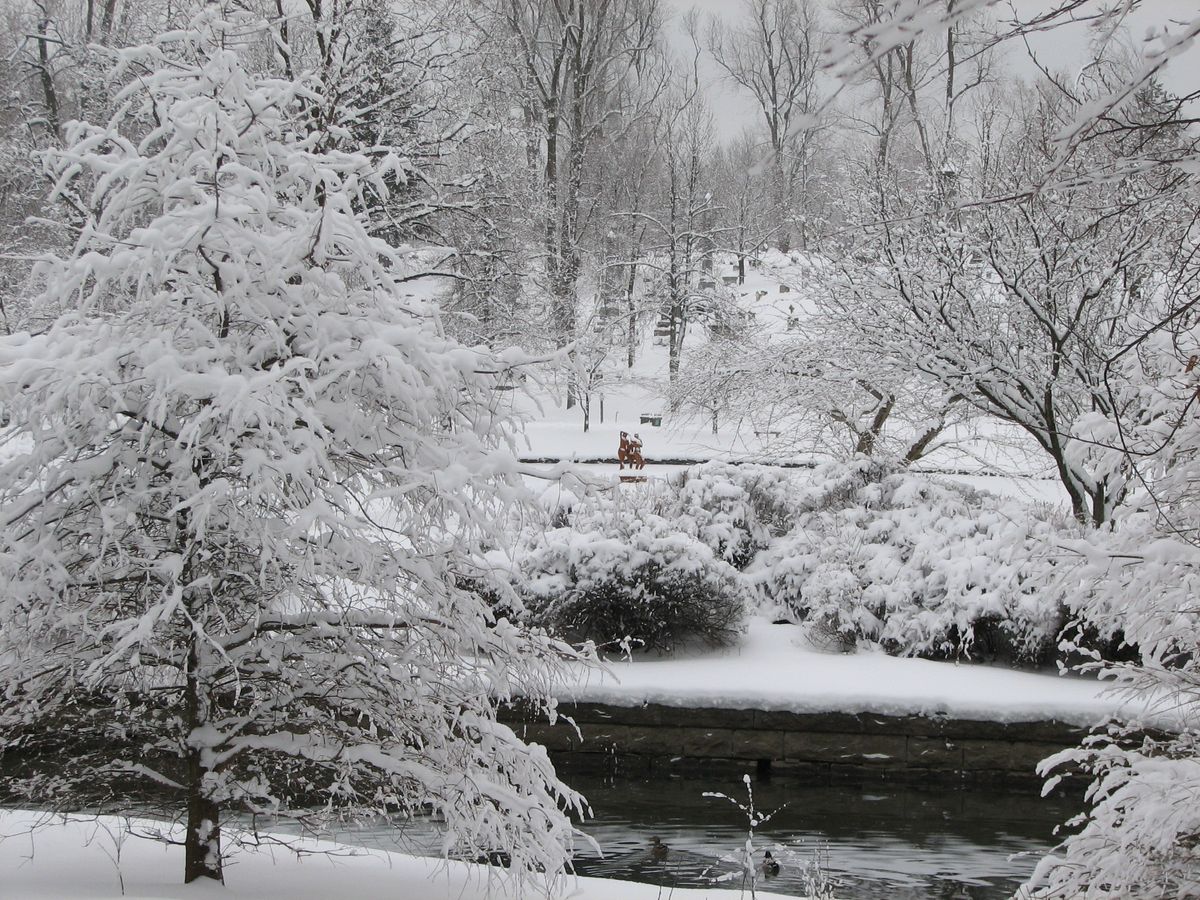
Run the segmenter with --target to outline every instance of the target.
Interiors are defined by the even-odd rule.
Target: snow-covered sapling
[[[763,877],[764,873],[756,861],[755,837],[758,828],[772,819],[786,804],[768,813],[764,813],[755,806],[751,776],[745,773],[742,778],[745,787],[747,799],[744,803],[721,792],[704,792],[702,796],[723,799],[731,803],[746,817],[747,833],[745,841],[738,853],[729,860],[736,865],[741,876],[741,886],[743,890],[749,889],[751,897],[755,897],[758,881]]]

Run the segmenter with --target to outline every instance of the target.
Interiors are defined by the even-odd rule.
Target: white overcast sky
[[[1085,25],[1066,25],[1050,33],[1034,36],[1030,47],[1049,68],[1069,71],[1087,63],[1089,32]],[[1130,35],[1136,40],[1144,38],[1148,29],[1163,26],[1176,30],[1181,22],[1200,14],[1200,0],[1143,0],[1140,9],[1129,17]],[[718,73],[710,61],[705,70],[712,83],[709,98],[724,136],[730,136],[750,122],[753,111],[746,101],[746,97],[718,78]],[[1163,74],[1163,81],[1170,90],[1182,94],[1200,88],[1200,43],[1172,61]],[[687,11],[694,9],[704,18],[716,16],[731,22],[744,13],[745,0],[668,0],[677,15],[676,27]],[[1028,77],[1036,77],[1037,71],[1020,42],[1012,41],[1006,50],[1005,64],[1018,73]],[[1048,9],[1052,4],[1044,0],[1012,0],[1019,15],[1024,18]],[[681,52],[691,46],[681,32],[677,37]],[[1009,12],[1007,0],[998,6],[1002,16]],[[1098,4],[1108,0],[1094,0]],[[827,0],[818,0],[824,6]]]

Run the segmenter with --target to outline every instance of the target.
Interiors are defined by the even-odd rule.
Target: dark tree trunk
[[[1088,508],[1088,498],[1084,489],[1067,458],[1066,451],[1057,424],[1057,411],[1053,388],[1048,385],[1043,392],[1041,413],[1045,426],[1043,444],[1054,459],[1059,478],[1067,492],[1072,506],[1072,512],[1075,519],[1084,524],[1102,525],[1104,520],[1095,518],[1095,510]]]
[[[59,133],[59,104],[53,80],[50,64],[48,42],[49,20],[41,19],[38,24],[38,47],[39,75],[47,117],[47,128],[56,139]]]
[[[290,81],[294,78],[288,21],[288,17],[284,9],[283,0],[275,0],[279,24],[278,29],[278,40],[276,49],[284,68],[285,78]]]
[[[102,37],[106,42],[110,37],[112,32],[118,0],[105,0],[101,25]]]
[[[637,342],[637,317],[634,296],[636,277],[636,264],[632,261],[628,267],[628,272],[625,290],[628,320],[627,337],[627,367],[632,368],[635,362],[635,353]]]
[[[895,397],[890,395],[885,398],[877,409],[870,425],[859,437],[856,448],[856,453],[868,456],[872,455],[878,440],[895,404]]]
[[[583,111],[585,82],[577,69],[573,81],[573,93],[571,99],[571,139],[569,145],[567,182],[565,195],[562,199],[562,220],[560,226],[560,268],[557,295],[566,342],[574,339],[576,308],[576,287],[580,270],[580,228],[579,219],[586,149],[582,135],[584,130]],[[571,408],[577,400],[578,386],[572,374],[568,382],[567,408]]]
[[[183,706],[186,770],[184,784],[186,795],[187,821],[185,836],[185,884],[205,877],[223,883],[219,807],[212,795],[212,787],[207,777],[210,773],[204,748],[194,739],[208,726],[210,707],[209,683],[205,665],[205,650],[199,624],[203,620],[202,603],[194,589],[185,586],[184,609],[186,613],[187,647],[185,694]],[[175,526],[181,542],[176,549],[186,561],[179,579],[183,585],[192,585],[196,580],[196,573],[188,553],[187,538],[190,532],[190,514],[185,510],[176,513]],[[193,470],[202,484],[207,480],[202,462],[198,461]],[[219,294],[223,290],[219,272],[214,272],[214,283]],[[222,337],[227,330],[228,322],[222,322]]]
[[[558,262],[561,256],[561,241],[557,230],[558,218],[558,144],[559,120],[555,104],[556,100],[546,103],[546,155],[543,186],[547,211],[544,233],[544,237],[548,263],[551,267],[550,278],[552,284],[558,275]]]
[[[206,776],[210,773],[204,763],[201,748],[189,745],[187,750],[185,786],[186,790],[187,824],[185,839],[185,884],[205,877],[223,883],[221,851],[219,807],[211,795]],[[184,714],[186,718],[185,725],[189,738],[205,725],[208,719],[208,702],[203,681],[199,637],[192,633],[189,653]]]
[[[184,882],[190,883],[201,878],[207,878],[223,883],[221,852],[219,807],[217,803],[205,794],[204,783],[205,771],[202,766],[199,751],[191,751],[187,761],[187,828],[185,840],[185,865]]]
[[[745,281],[746,263],[746,228],[743,211],[742,217],[739,221],[737,237],[737,270],[738,284],[743,285]]]
[[[911,445],[904,458],[904,463],[908,465],[916,462],[924,456],[930,445],[944,429],[944,425],[940,423],[929,428]]]
[[[670,308],[669,357],[669,381],[673,385],[678,381],[683,344],[687,325],[684,304],[676,301]],[[672,408],[677,408],[679,399],[673,399]]]

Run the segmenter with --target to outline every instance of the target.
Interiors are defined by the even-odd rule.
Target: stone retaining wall
[[[679,770],[720,767],[755,768],[761,774],[819,774],[921,778],[954,777],[1036,780],[1035,765],[1049,754],[1077,744],[1087,730],[1053,721],[1014,724],[920,716],[888,716],[871,714],[815,713],[705,708],[696,709],[656,705],[628,707],[581,703],[560,705],[560,714],[574,720],[579,732],[570,723],[537,721],[515,709],[501,716],[528,740],[546,746],[559,765],[605,770],[620,769],[633,775],[638,769]]]

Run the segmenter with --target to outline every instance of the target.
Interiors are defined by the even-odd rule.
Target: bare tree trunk
[[[637,342],[637,315],[634,294],[636,278],[636,263],[630,262],[628,266],[628,273],[625,292],[628,319],[627,326],[627,367],[632,368],[635,362],[635,354]]]
[[[927,429],[910,447],[904,457],[904,465],[910,465],[918,461],[925,455],[930,444],[941,434],[945,427],[943,421]]]
[[[778,229],[777,247],[781,253],[788,253],[791,248],[791,200],[788,182],[784,168],[783,153],[782,148],[776,148],[774,152],[774,175],[773,179],[775,199],[774,203]]]
[[[740,211],[737,232],[736,242],[737,272],[738,284],[743,285],[745,281],[747,248],[746,246],[747,228],[746,216],[748,211],[743,207]]]
[[[557,302],[557,284],[560,277],[562,247],[558,228],[558,154],[559,118],[557,112],[557,98],[545,103],[546,125],[546,158],[544,166],[543,185],[546,208],[546,220],[544,224],[544,240],[547,259],[548,276],[554,301]]]
[[[42,89],[47,118],[47,129],[56,139],[59,135],[60,121],[59,105],[51,71],[48,44],[49,19],[44,18],[39,21],[37,29],[38,59],[39,77]]]
[[[860,433],[855,452],[860,454],[869,456],[873,453],[883,428],[895,405],[896,399],[894,395],[889,395],[882,399],[881,405],[877,409],[870,425],[867,429]]]
[[[669,379],[672,386],[678,381],[683,344],[686,332],[686,307],[684,303],[678,300],[672,303],[669,312],[670,323],[669,342]],[[678,400],[672,400],[673,408],[678,406]]]
[[[685,274],[680,271],[678,238],[675,232],[678,209],[676,204],[673,200],[671,210],[670,261],[667,282],[669,301],[668,313],[669,323],[668,348],[669,352],[669,381],[673,387],[679,378],[680,361],[686,323],[684,319],[685,309],[683,294]],[[672,400],[672,409],[678,408],[678,398]]]
[[[579,217],[586,157],[585,126],[584,117],[589,71],[581,56],[581,47],[576,40],[574,60],[571,70],[569,169],[565,194],[562,200],[562,217],[559,228],[560,263],[558,299],[561,305],[562,324],[566,327],[569,338],[573,337],[576,311],[576,289],[580,268],[580,230]],[[569,374],[567,408],[572,408],[577,387],[573,374]]]
[[[279,22],[277,51],[283,64],[285,78],[290,81],[294,79],[291,47],[289,34],[288,17],[285,13],[282,0],[275,0],[275,4]]]
[[[915,59],[914,61],[915,45],[911,43],[904,46],[903,71],[905,92],[912,118],[918,134],[926,167],[931,179],[936,180],[936,168],[932,150],[924,120],[918,105],[917,90],[914,73]]]
[[[105,0],[103,11],[101,29],[102,38],[106,42],[110,39],[114,23],[118,0]]]
[[[560,204],[558,156],[561,120],[558,113],[556,97],[546,104],[546,126],[547,130],[544,181],[547,213],[544,232],[547,258],[548,277],[551,293],[551,320],[552,336],[555,346],[561,348],[569,344],[573,336],[574,324],[573,294],[574,280],[570,255],[572,251],[567,230],[570,213]],[[576,382],[573,372],[568,372],[566,408],[572,409],[576,402]]]

